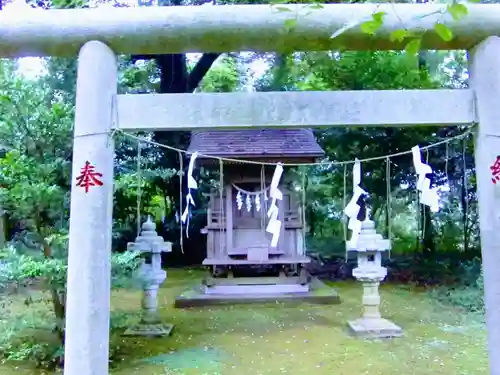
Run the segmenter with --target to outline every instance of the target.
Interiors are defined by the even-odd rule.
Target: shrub
[[[0,355],[5,360],[28,361],[40,367],[55,367],[61,364],[64,351],[63,345],[64,331],[66,281],[67,267],[67,243],[65,234],[47,241],[53,247],[55,258],[47,258],[39,251],[30,251],[26,252],[17,247],[11,246],[0,251],[1,258],[0,286],[4,296],[1,301],[3,306],[0,318],[0,328],[2,332],[0,339]],[[134,275],[139,263],[138,253],[127,251],[123,253],[114,253],[111,258],[112,280],[113,287],[130,287],[135,285],[137,281]],[[22,303],[28,307],[16,312],[16,307]],[[113,323],[112,328],[121,327],[120,323]],[[115,351],[111,347],[111,355]],[[119,321],[124,321],[122,316]]]
[[[463,276],[458,284],[453,287],[443,287],[435,289],[432,292],[435,297],[443,302],[452,304],[465,309],[468,311],[478,313],[484,313],[484,283],[483,272],[480,259],[476,259],[466,263],[462,266],[463,270]]]

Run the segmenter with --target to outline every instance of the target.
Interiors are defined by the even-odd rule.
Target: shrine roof
[[[311,129],[252,129],[248,130],[225,130],[203,131],[193,131],[191,135],[191,141],[187,152],[198,152],[202,154],[215,156],[240,158],[245,157],[250,158],[254,157],[259,159],[276,157],[280,158],[315,158],[324,156],[324,152],[317,142]]]

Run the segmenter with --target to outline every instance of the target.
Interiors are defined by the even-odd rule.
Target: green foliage
[[[156,65],[153,60],[148,61],[142,60],[132,63],[130,59],[121,58],[119,61],[119,91],[122,93],[144,93],[157,91],[159,87],[159,73]]]
[[[48,235],[54,226],[61,226],[61,217],[63,217],[68,204],[68,183],[70,171],[73,107],[61,98],[51,97],[50,87],[43,82],[25,80],[16,75],[9,63],[4,63],[0,68],[0,143],[8,151],[4,158],[0,160],[0,203],[13,219],[23,222],[23,227],[43,237]]]
[[[291,31],[296,27],[297,23],[297,19],[296,18],[293,18],[285,20],[284,25],[286,31]]]
[[[414,55],[419,52],[421,44],[421,39],[417,38],[418,39],[414,39],[407,43],[405,47],[405,51],[409,54]]]
[[[25,227],[41,234],[50,229],[43,226],[53,225],[60,217],[67,198],[67,190],[57,184],[62,168],[67,168],[67,162],[62,159],[53,159],[40,164],[36,158],[21,154],[16,149],[7,153],[5,157],[0,160],[0,200],[2,207],[10,213],[12,218],[24,221]]]
[[[30,309],[27,309],[23,312],[10,315],[8,310],[4,310],[5,315],[0,318],[0,327],[2,331],[0,338],[0,355],[2,358],[2,362],[9,361],[16,362],[31,363],[37,367],[47,368],[51,368],[58,364],[62,355],[60,342],[52,335],[51,331],[52,327],[46,323],[52,321],[45,310],[34,311]]]
[[[384,17],[387,14],[384,12],[377,12],[372,14],[372,19],[361,24],[360,27],[363,32],[370,35],[374,35],[382,26],[383,25]]]
[[[30,308],[20,312],[4,310],[4,314],[0,316],[0,327],[2,331],[0,338],[0,363],[6,362],[28,364],[41,369],[52,370],[61,366],[64,355],[64,347],[53,331],[51,324],[51,316],[47,313],[46,302],[42,297],[30,303]],[[123,358],[123,339],[118,339],[120,333],[138,318],[136,313],[124,312],[111,312],[110,326],[111,338],[109,352],[110,363],[112,367],[118,360]]]
[[[360,52],[326,53],[305,53],[300,61],[296,59],[294,64],[290,69],[299,90],[351,90],[374,89],[432,88],[438,85],[429,75],[416,69],[416,63],[404,53],[394,52]],[[366,157],[390,154],[403,150],[409,150],[415,143],[425,143],[431,141],[433,130],[420,128],[404,129],[382,128],[352,128],[344,129],[333,128],[326,130],[320,130],[316,132],[319,142],[331,160],[352,160],[357,157]],[[313,214],[308,223],[313,226],[313,235],[319,235],[315,228],[334,221],[326,219],[329,212],[341,212],[343,195],[343,167],[326,170],[322,168],[311,168],[308,172],[310,194],[308,194],[308,203]],[[363,163],[364,184],[372,196],[372,203],[375,212],[385,204],[387,187],[385,176],[385,161],[380,162]],[[400,192],[392,198],[408,196],[408,192],[397,188],[403,184],[415,184],[411,158],[401,156],[393,166],[391,183],[391,189]],[[329,189],[320,195],[314,193],[323,185]],[[350,167],[346,178],[350,183]],[[347,184],[347,191],[352,188]]]
[[[29,362],[39,367],[52,368],[59,364],[64,353],[64,349],[56,334],[58,327],[57,314],[49,313],[50,307],[40,311],[39,306],[55,302],[44,293],[40,294],[29,293],[25,296],[24,303],[28,308],[22,314],[12,315],[7,313],[0,316],[0,328],[6,328],[0,336],[0,356],[7,361],[16,361]],[[10,247],[3,250],[0,266],[0,290],[14,290],[21,291],[33,284],[41,284],[43,289],[55,290],[64,309],[67,274],[67,235],[51,240],[47,240],[55,249],[57,240],[64,249],[59,250],[60,258],[47,258],[42,256],[40,252],[32,251],[24,255],[20,250]],[[135,276],[140,262],[138,253],[127,251],[123,253],[113,253],[111,259],[112,287],[117,288],[130,287],[138,285],[138,281]],[[122,330],[124,319],[121,315],[117,322],[112,322],[111,330]],[[4,307],[9,304],[9,299],[5,298],[0,300]],[[111,347],[111,358],[119,348]]]
[[[448,13],[452,16],[455,21],[458,21],[465,17],[468,13],[468,9],[466,5],[455,1],[453,3],[447,6]]]
[[[242,73],[239,70],[236,59],[232,57],[226,56],[217,61],[212,68],[207,74],[202,81],[199,90],[205,92],[228,92],[237,91],[240,86]]]
[[[448,146],[434,149],[429,154],[429,161],[436,171],[435,184],[450,188],[442,193],[443,208],[438,214],[419,213],[414,187],[416,181],[411,157],[405,156],[392,159],[390,184],[391,198],[391,238],[393,245],[393,254],[410,255],[407,267],[416,273],[414,280],[440,280],[453,278],[453,273],[458,272],[456,267],[448,268],[445,260],[434,267],[430,256],[424,267],[417,267],[415,263],[420,253],[444,253],[449,258],[464,252],[468,258],[478,250],[477,210],[475,206],[475,184],[470,176],[474,176],[470,140],[466,138],[463,149],[459,141]],[[420,46],[420,39],[416,38],[411,42],[416,46],[413,52],[321,52],[280,55],[267,59],[272,66],[257,83],[258,90],[358,90],[411,89],[447,87],[466,87],[464,79],[466,62],[463,53],[426,52],[428,69],[419,67],[415,56]],[[308,167],[306,171],[307,179],[307,222],[310,228],[308,246],[311,252],[320,254],[324,257],[338,257],[344,254],[342,213],[345,188],[347,200],[351,189],[350,167],[318,167]],[[384,155],[411,149],[416,144],[428,144],[452,135],[457,129],[443,129],[437,132],[434,128],[332,128],[314,131],[329,160],[352,160],[356,157],[366,157]],[[363,185],[370,192],[374,218],[380,231],[388,236],[386,164],[383,160],[363,163]],[[393,39],[403,39],[415,36],[402,31],[393,33]],[[444,278],[438,278],[441,271]]]
[[[59,248],[59,258],[45,258],[41,252],[35,250],[31,250],[25,253],[21,250],[11,247],[6,248],[2,252],[2,257],[0,281],[0,288],[8,286],[11,284],[23,285],[28,281],[38,280],[42,279],[50,285],[55,287],[62,292],[65,289],[67,276],[67,235],[63,235],[64,249]],[[121,253],[113,253],[111,257],[112,275],[113,287],[122,287],[129,285],[129,281],[134,281],[134,273],[139,266],[140,258],[136,252],[128,251]],[[53,243],[53,250],[55,246]]]
[[[439,36],[445,41],[451,41],[453,38],[453,34],[449,27],[444,24],[440,23],[436,23],[434,26],[434,29]]]
[[[177,171],[170,169],[154,168],[147,163],[147,159],[142,159],[145,160],[139,171],[137,169],[127,172],[123,172],[116,177],[115,182],[115,191],[117,195],[116,199],[126,200],[129,204],[121,210],[122,217],[126,212],[135,221],[137,196],[140,194],[141,204],[141,214],[144,216],[149,214],[157,220],[155,221],[161,221],[164,216],[171,214],[173,208],[169,198],[163,196],[163,192],[160,188],[162,182],[172,179],[177,173]]]
[[[397,41],[401,42],[406,38],[407,38],[412,35],[405,29],[398,29],[391,32],[390,36],[390,40],[393,41]]]
[[[65,301],[65,291],[67,275],[68,221],[72,143],[73,102],[74,91],[70,90],[71,70],[65,75],[29,81],[17,74],[15,63],[3,59],[0,63],[0,143],[5,151],[0,160],[0,205],[16,228],[11,237],[10,246],[0,251],[0,291],[7,293],[23,291],[35,287],[47,292],[37,296],[30,293],[25,297],[26,314],[12,316],[0,316],[0,325],[9,327],[0,338],[0,353],[5,360],[28,360],[44,367],[57,364],[62,354],[61,340],[64,335]],[[113,287],[132,286],[136,284],[134,274],[140,262],[136,253],[124,252],[111,256]],[[167,178],[171,173],[158,170],[144,172],[144,181]],[[71,60],[52,60],[48,66],[52,72],[73,65]],[[32,310],[40,301],[47,305],[46,311],[42,314]],[[120,192],[127,190],[125,186],[119,187]],[[8,305],[9,299],[3,299],[2,303]]]
[[[463,264],[461,268],[461,277],[458,284],[453,287],[443,287],[437,288],[432,291],[433,296],[442,301],[462,308],[470,312],[483,314],[485,309],[484,298],[484,277],[480,259],[477,259]]]

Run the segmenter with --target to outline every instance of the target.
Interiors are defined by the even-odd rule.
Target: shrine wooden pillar
[[[108,375],[110,298],[112,219],[114,146],[111,132],[113,119],[115,115],[114,102],[117,91],[117,64],[115,55],[109,47],[99,41],[92,41],[85,44],[80,50],[78,62],[72,174],[70,228],[68,262],[65,351],[64,375]],[[88,177],[81,179],[83,173]]]
[[[225,190],[226,190],[225,201],[225,218],[226,234],[225,249],[219,249],[222,253],[227,255],[233,248],[233,199],[232,188],[231,184],[227,184]],[[219,242],[219,246],[221,246],[221,239]]]
[[[489,358],[491,375],[500,375],[500,232],[500,183],[495,184],[492,180],[492,172],[490,168],[495,162],[500,152],[500,107],[498,103],[500,96],[500,38],[496,36],[491,36],[478,45],[471,53],[471,62],[470,66],[471,86],[475,93],[477,117],[479,122],[475,142],[475,154],[480,232],[484,278],[485,300]]]

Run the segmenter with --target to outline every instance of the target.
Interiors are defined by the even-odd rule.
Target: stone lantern
[[[363,284],[363,296],[362,300],[364,309],[363,316],[356,320],[347,322],[355,336],[366,338],[379,338],[398,337],[402,335],[402,329],[390,321],[382,318],[379,309],[380,303],[379,284],[387,276],[387,269],[381,265],[382,257],[382,253],[389,250],[391,246],[390,241],[385,239],[375,231],[375,224],[367,215],[366,219],[362,222],[361,230],[357,242],[352,245],[348,243],[348,251],[357,251],[357,266],[353,271],[353,276]]]
[[[159,287],[165,280],[167,275],[165,271],[161,268],[161,252],[171,252],[172,243],[164,241],[162,237],[157,235],[155,223],[148,217],[147,221],[143,223],[141,233],[134,242],[128,244],[128,249],[142,253],[144,258],[139,269],[139,278],[141,281],[143,292],[142,306],[143,314],[141,322],[136,327],[130,327],[125,333],[125,335],[134,336],[161,336],[170,335],[174,325],[161,323],[157,311],[157,299]]]

